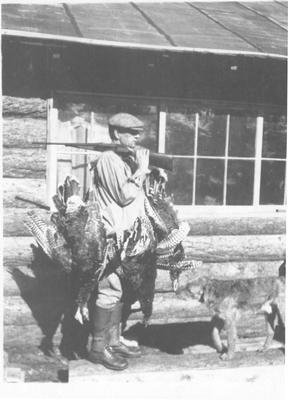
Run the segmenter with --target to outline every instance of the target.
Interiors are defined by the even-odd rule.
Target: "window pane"
[[[226,126],[227,115],[218,115],[214,114],[211,110],[207,109],[208,110],[202,110],[199,114],[199,120],[198,143],[198,155],[220,156],[224,156],[225,152]]]
[[[127,101],[124,103],[119,103],[113,104],[112,98],[109,105],[103,104],[104,105],[99,104],[99,106],[94,106],[93,110],[94,112],[94,119],[96,123],[96,129],[101,127],[103,130],[103,125],[107,132],[108,132],[107,126],[109,118],[113,115],[121,112],[125,113],[129,113],[139,118],[144,124],[144,129],[138,144],[150,149],[152,151],[157,151],[157,107],[153,105],[143,105],[134,103],[130,103]]]
[[[174,160],[174,168],[173,172],[168,173],[167,194],[173,194],[174,198],[175,205],[192,205],[192,198],[193,176],[193,160],[189,159],[178,159],[180,158]]]
[[[58,115],[59,120],[63,123],[68,123],[75,120],[75,121],[84,122],[90,123],[91,114],[89,105],[88,105],[84,103],[79,103],[69,102],[69,101],[61,105],[61,108],[58,109],[59,112]]]
[[[286,132],[287,122],[285,116],[281,116],[265,115],[264,120],[264,125],[263,132],[264,130],[263,143],[263,147],[262,156],[270,158],[286,158]]]
[[[166,153],[170,154],[183,155],[194,155],[195,124],[195,115],[185,109],[180,112],[168,112],[166,122]]]
[[[83,123],[90,124],[93,117],[94,121],[88,133],[88,142],[93,142],[97,141],[102,142],[109,142],[110,140],[108,129],[108,121],[111,116],[117,113],[123,112],[133,114],[144,122],[144,129],[139,141],[139,144],[153,151],[157,151],[157,109],[156,105],[146,103],[140,104],[130,100],[116,98],[91,98],[84,96],[82,101],[74,102],[68,100],[61,102],[59,110],[59,120],[66,125],[70,124],[72,126]]]
[[[254,161],[244,161],[228,160],[227,183],[227,192],[226,205],[253,205],[253,193],[254,171]]]
[[[260,198],[260,204],[283,204],[284,200],[285,173],[285,161],[262,161],[261,183]]]
[[[138,101],[110,97],[82,96],[76,96],[66,95],[60,97],[57,102],[59,121],[58,130],[59,142],[75,142],[79,143],[92,142],[111,142],[108,127],[108,120],[114,114],[121,112],[130,113],[140,118],[144,124],[144,131],[139,140],[139,144],[153,151],[157,151],[157,108],[155,104],[150,104],[148,101],[139,103]],[[81,190],[83,196],[90,183],[90,174],[87,163],[98,156],[96,153],[88,156],[81,154],[76,154],[82,151],[74,148],[59,146],[58,163],[58,182],[61,182],[68,173],[75,175],[80,182]]]
[[[201,205],[219,205],[223,204],[223,189],[224,167],[224,160],[216,160],[198,159],[197,164],[196,194],[196,204]]]
[[[255,146],[256,124],[256,118],[248,117],[231,116],[230,119],[229,142],[229,156],[238,157],[255,157]]]

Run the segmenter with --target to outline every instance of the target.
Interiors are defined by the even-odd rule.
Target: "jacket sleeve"
[[[140,186],[131,179],[132,174],[130,169],[116,153],[108,151],[102,154],[99,158],[97,164],[97,173],[99,182],[102,186],[119,206],[124,207],[130,204],[138,195],[141,190],[142,192],[142,187],[138,187]]]

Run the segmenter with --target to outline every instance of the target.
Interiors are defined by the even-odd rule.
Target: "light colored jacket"
[[[131,179],[132,175],[132,171],[128,164],[123,161],[122,158],[112,151],[107,151],[100,155],[95,166],[94,172],[97,183],[94,187],[95,193],[100,206],[101,211],[107,234],[114,233],[122,235],[123,231],[131,229],[137,217],[145,215],[144,202],[145,195],[142,187],[140,187]]]

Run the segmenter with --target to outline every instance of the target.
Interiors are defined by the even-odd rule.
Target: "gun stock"
[[[62,145],[86,150],[90,150],[98,152],[108,151],[111,150],[117,153],[117,154],[126,156],[134,154],[134,151],[122,145],[111,143],[80,143],[46,142],[48,143],[42,142],[33,142],[33,144],[42,145]],[[160,168],[170,171],[174,170],[173,169],[173,161],[174,157],[172,155],[168,155],[159,153],[153,153],[149,152],[149,165],[153,167]]]
[[[173,159],[174,159],[172,155],[168,155],[157,153],[149,153],[149,165],[150,165],[157,168],[161,168],[165,170],[172,171],[173,171]]]

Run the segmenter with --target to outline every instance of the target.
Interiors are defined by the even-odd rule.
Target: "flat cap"
[[[126,113],[118,113],[111,117],[108,122],[109,126],[121,129],[122,130],[134,130],[136,131],[143,130],[144,123],[141,121],[136,117],[130,114]]]

